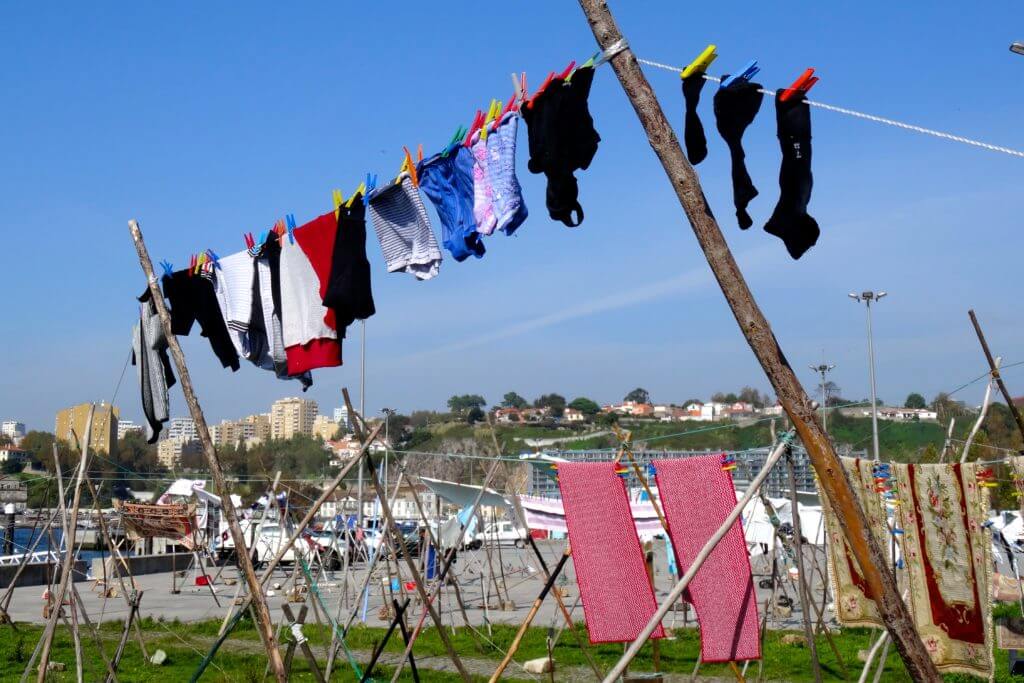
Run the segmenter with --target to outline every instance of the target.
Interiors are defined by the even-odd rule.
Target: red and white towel
[[[636,531],[623,480],[616,474],[613,462],[598,463],[558,463],[558,475],[573,561],[591,643],[633,641],[657,610],[657,604],[646,570],[642,549]],[[660,623],[651,637],[664,638],[664,631]]]

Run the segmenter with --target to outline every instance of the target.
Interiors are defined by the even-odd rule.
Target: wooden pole
[[[971,308],[968,313],[991,371],[991,375],[1002,394],[1023,438],[1024,438],[1024,419],[1014,402],[1004,383],[1000,374],[998,366],[989,348],[974,311]]]
[[[812,665],[812,670],[816,683],[821,683],[821,672],[814,632],[811,624],[810,603],[811,599],[806,581],[807,576],[803,554],[802,532],[796,484],[795,469],[791,448],[787,448],[786,453],[792,515],[792,525],[794,533],[794,547],[799,575],[798,589],[801,601],[802,620]]]
[[[62,610],[62,606],[75,559],[74,549],[76,537],[82,486],[87,462],[95,410],[95,404],[90,406],[83,437],[79,444],[81,453],[74,488],[72,508],[64,530],[65,558],[61,568],[61,574],[54,602],[55,607],[46,625],[42,640],[42,647],[37,675],[37,683],[44,683],[47,676],[47,668],[57,621]]]
[[[555,581],[561,572],[571,553],[571,547],[567,547],[563,554],[548,578],[542,590],[531,607],[508,650],[497,668],[490,678],[488,683],[495,683],[500,677],[511,661],[519,647],[532,621],[548,592],[552,589]]]
[[[219,458],[209,433],[208,427],[193,387],[183,351],[171,327],[171,320],[137,221],[129,220],[129,228],[142,269],[146,277],[151,297],[161,321],[171,354],[178,372],[179,382],[203,448],[203,454],[219,495],[223,503],[223,513],[236,548],[242,550],[246,548],[245,539],[237,518]],[[237,552],[239,566],[247,582],[258,631],[263,642],[271,669],[279,683],[286,683],[287,678],[268,606],[248,552]]]
[[[879,613],[890,631],[910,675],[917,680],[937,682],[941,679],[925,648],[896,587],[895,580],[887,566],[885,553],[869,532],[866,518],[840,465],[840,461],[818,420],[813,405],[786,359],[765,317],[759,308],[706,201],[697,175],[686,159],[676,137],[635,57],[627,47],[610,57],[610,63],[632,104],[654,150],[661,162],[717,281],[741,329],[808,452],[824,492],[837,510],[840,524],[872,594],[876,599]],[[599,46],[604,50],[625,42],[605,0],[579,0]]]

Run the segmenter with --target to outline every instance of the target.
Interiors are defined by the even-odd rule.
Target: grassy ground
[[[187,681],[216,636],[220,623],[211,621],[191,624],[147,620],[142,623],[149,652],[161,648],[169,655],[164,666],[145,665],[136,640],[130,640],[120,668],[120,681]],[[249,621],[243,621],[219,652],[203,681],[261,681],[266,664],[257,634]],[[813,681],[808,651],[804,646],[782,644],[782,632],[769,632],[764,649],[764,678],[774,681]],[[20,624],[0,627],[0,681],[18,680],[42,631],[40,627]],[[660,641],[662,671],[690,674],[699,652],[699,636],[694,629],[676,629],[673,639]],[[502,655],[495,647],[478,642],[463,628],[453,636],[454,645],[475,677],[484,681]],[[445,650],[435,630],[427,628],[417,642],[415,653],[421,659],[420,670],[423,681],[460,681],[454,673],[429,670],[445,657]],[[553,651],[560,681],[569,676],[585,681],[587,663],[574,638],[565,633]],[[872,633],[862,629],[848,629],[835,636],[837,647],[848,668],[847,680],[856,680],[860,669],[856,651],[869,648]],[[349,645],[361,667],[365,666],[371,650],[383,635],[383,629],[357,627],[350,632]],[[51,660],[66,664],[68,671],[50,675],[52,681],[74,681],[74,655],[68,629],[59,629]],[[519,661],[546,656],[547,628],[531,628],[515,660]],[[83,628],[85,680],[101,680],[105,670],[95,643]],[[817,643],[825,681],[845,680],[840,666],[823,636]],[[591,650],[603,671],[610,667],[623,652],[620,644],[594,646]],[[321,665],[329,632],[309,625],[304,630]],[[881,681],[909,681],[898,658],[891,652]],[[117,623],[101,627],[101,636],[107,657],[112,657],[120,627]],[[490,640],[503,649],[511,642],[515,629],[495,626]],[[630,669],[637,672],[653,670],[651,646],[645,647]],[[313,678],[303,657],[295,656],[292,680],[307,681]],[[1008,676],[1006,654],[996,651],[997,681],[1024,680]],[[732,678],[727,666],[708,665],[701,668],[701,675]],[[352,670],[343,659],[331,680],[344,681],[356,679]],[[386,649],[398,655],[402,650],[397,634]],[[511,666],[507,673],[510,679],[527,678],[520,670]],[[376,672],[378,680],[390,673],[386,667]],[[950,676],[947,680],[954,681],[974,679]],[[401,680],[412,680],[407,670]],[[747,674],[756,674],[756,662]],[[585,631],[581,625],[578,630],[585,639]]]

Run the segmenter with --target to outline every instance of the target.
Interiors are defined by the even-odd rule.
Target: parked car
[[[478,533],[475,540],[481,543],[497,543],[501,545],[513,545],[516,547],[525,547],[527,543],[527,534],[526,530],[518,526],[513,521],[498,521],[487,525],[482,531]]]

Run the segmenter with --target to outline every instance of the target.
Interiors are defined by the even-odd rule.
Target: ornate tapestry
[[[943,672],[962,672],[987,677],[993,672],[990,587],[991,543],[988,532],[983,528],[989,509],[988,488],[979,485],[980,466],[970,463],[945,465],[893,465],[893,475],[898,501],[896,517],[904,532],[902,540],[910,608],[919,633],[937,668]]]
[[[194,545],[194,526],[195,506],[183,503],[164,505],[141,504],[124,502],[119,504],[115,500],[115,506],[120,513],[123,527],[129,539],[136,540],[143,538],[161,537],[173,539],[181,545],[191,549]]]
[[[852,626],[879,627],[883,626],[869,588],[847,543],[838,521],[826,497],[821,495],[827,535],[828,567],[837,618],[843,625]],[[882,547],[888,547],[890,535],[881,498],[877,492],[872,470],[873,462],[869,460],[843,457],[841,462],[857,500],[866,513],[869,526]]]

